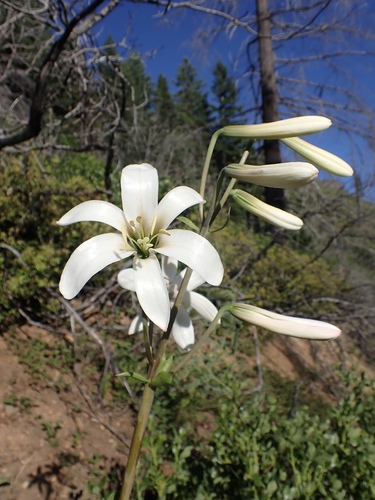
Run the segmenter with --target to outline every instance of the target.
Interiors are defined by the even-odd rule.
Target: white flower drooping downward
[[[204,280],[194,271],[189,280],[186,291],[183,297],[182,304],[179,308],[176,319],[173,325],[171,332],[174,339],[180,348],[187,349],[193,345],[195,339],[194,328],[188,312],[186,308],[191,308],[198,312],[207,321],[212,322],[218,311],[212,302],[202,295],[193,291],[204,283]],[[172,305],[176,297],[187,269],[177,274],[177,260],[162,256],[162,270]],[[131,291],[135,291],[135,274],[133,269],[124,269],[118,275],[118,282],[123,288]],[[129,334],[133,334],[143,330],[142,314],[138,313],[134,318],[129,328]]]
[[[167,230],[171,223],[181,212],[194,205],[205,202],[195,190],[185,186],[176,187],[166,194],[158,205],[158,174],[156,169],[148,164],[128,165],[122,170],[121,181],[121,190],[123,210],[108,202],[96,200],[84,202],[67,212],[57,223],[61,226],[84,221],[92,221],[105,223],[116,229],[119,233],[108,233],[95,236],[81,244],[72,254],[63,271],[60,282],[60,292],[67,299],[74,298],[90,278],[110,264],[133,256],[134,286],[141,307],[150,320],[163,330],[167,330],[170,314],[170,300],[164,277],[156,253],[174,258],[194,270],[209,284],[216,286],[221,283],[223,276],[223,266],[219,255],[212,245],[203,237],[189,230],[173,229]]]

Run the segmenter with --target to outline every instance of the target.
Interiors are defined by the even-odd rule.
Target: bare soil
[[[53,384],[35,385],[18,359],[10,350],[5,336],[0,341],[0,479],[4,484],[0,488],[0,496],[1,500],[74,499],[87,499],[95,497],[87,491],[87,484],[106,474],[122,474],[133,427],[132,416],[128,408],[118,414],[106,410],[104,404],[93,406],[91,398],[85,397],[85,392],[89,393],[89,387],[77,387],[75,378],[71,376],[66,385],[69,389],[63,392],[57,392]]]

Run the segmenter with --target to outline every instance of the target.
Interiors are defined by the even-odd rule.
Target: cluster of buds
[[[263,139],[278,139],[309,162],[289,162],[278,164],[259,165],[233,164],[228,165],[224,170],[227,175],[234,179],[267,187],[288,189],[302,186],[310,183],[318,177],[318,167],[330,173],[340,176],[351,176],[353,172],[352,168],[343,160],[332,154],[301,139],[297,136],[310,134],[324,130],[331,125],[331,121],[325,117],[311,116],[305,116],[257,125],[245,125],[227,126],[217,131],[217,136],[223,135],[230,137],[247,138],[252,140]],[[243,190],[233,189],[230,194],[236,202],[248,211],[276,226],[290,230],[299,230],[303,224],[302,220],[295,216],[265,203]]]
[[[224,168],[224,173],[232,179],[232,187],[237,180],[266,187],[287,189],[299,187],[313,182],[318,176],[318,167],[332,174],[344,177],[351,176],[353,172],[352,168],[343,160],[332,154],[303,140],[298,136],[311,134],[325,130],[331,125],[331,121],[325,117],[313,116],[305,116],[256,125],[243,125],[227,126],[220,129],[213,135],[213,144],[221,136],[240,138],[246,138],[250,140],[278,140],[297,153],[309,162],[288,162],[279,164],[251,165],[242,162],[237,164],[230,164]],[[273,313],[251,305],[236,303],[225,307],[233,316],[244,321],[277,333],[302,338],[306,338],[318,340],[329,340],[337,337],[341,332],[336,326],[320,321],[291,317]],[[233,200],[248,211],[274,225],[287,230],[298,230],[303,226],[303,221],[295,215],[265,203],[244,190],[232,188],[229,193]]]

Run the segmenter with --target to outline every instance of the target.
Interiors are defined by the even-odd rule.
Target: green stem
[[[217,200],[218,192],[214,196],[214,203],[211,204],[209,211],[206,218],[207,224],[206,223],[207,228],[212,225],[218,215],[223,207],[229,196],[234,186],[237,181],[236,179],[232,178],[229,183],[223,195],[217,204]],[[247,157],[248,159],[249,152],[247,149],[243,154],[239,163],[241,165],[245,164]]]
[[[218,138],[220,134],[220,131],[216,131],[212,136],[208,147],[203,168],[202,173],[200,188],[200,194],[204,199],[204,196],[209,168],[213,152]],[[200,215],[203,220],[203,205],[200,205]]]
[[[140,451],[144,435],[147,428],[149,418],[154,398],[155,392],[150,386],[149,384],[146,384],[143,394],[142,401],[139,410],[138,417],[131,444],[130,451],[126,468],[126,472],[124,481],[120,495],[119,500],[130,500],[132,490]]]
[[[146,356],[149,364],[151,366],[153,365],[152,344],[152,333],[153,325],[148,319],[142,310],[143,320],[143,331],[145,348],[146,352]]]
[[[192,273],[192,269],[187,269],[185,275],[171,311],[170,319],[168,327],[161,340],[153,362],[150,366],[148,377],[149,383],[145,385],[141,403],[138,414],[137,422],[134,431],[125,473],[124,481],[119,500],[129,500],[133,487],[137,465],[141,447],[148,423],[154,398],[155,392],[150,385],[152,381],[157,374],[160,364],[164,356],[166,348],[177,313],[187,287],[187,285]]]

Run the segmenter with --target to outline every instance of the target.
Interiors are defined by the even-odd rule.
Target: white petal
[[[135,281],[135,288],[140,305],[147,316],[152,322],[164,331],[166,331],[168,326],[170,315],[170,303],[165,281],[157,258],[153,253],[147,259],[141,259],[137,256],[134,257],[133,265]]]
[[[142,314],[137,314],[134,319],[133,319],[129,328],[128,333],[130,335],[141,332],[143,329],[143,321]]]
[[[192,347],[195,339],[194,330],[191,320],[187,312],[184,307],[180,306],[174,323],[172,329],[172,335],[178,346],[182,349],[188,349]]]
[[[199,203],[204,203],[204,200],[200,194],[192,188],[184,186],[180,186],[173,189],[166,194],[160,202],[156,210],[157,217],[156,230],[163,228],[166,229],[177,216],[190,207]]]
[[[167,282],[172,282],[176,276],[178,264],[177,260],[170,257],[163,256],[161,260],[163,274]]]
[[[125,224],[124,214],[122,210],[109,202],[96,200],[90,200],[82,203],[73,208],[64,215],[56,224],[63,226],[78,222],[90,221],[95,222],[101,222],[109,225],[121,232]]]
[[[328,323],[315,320],[300,318],[296,318],[274,313],[257,307],[245,304],[234,304],[229,310],[233,315],[241,319],[257,326],[265,328],[277,333],[300,338],[304,338],[316,340],[326,340],[333,339],[339,336],[342,332],[335,326]]]
[[[127,290],[135,292],[135,284],[134,271],[131,267],[131,269],[127,269],[120,271],[117,278],[119,283],[121,287]]]
[[[92,238],[84,242],[74,251],[66,264],[62,274],[59,287],[62,295],[67,299],[71,299],[76,296],[90,278],[110,264],[126,258],[135,252],[126,250],[124,240],[120,234],[106,233]]]
[[[184,296],[183,302],[185,306],[190,306],[195,310],[205,319],[210,322],[214,319],[218,312],[217,308],[214,305],[211,301],[202,295],[198,293],[194,292],[186,292]]]
[[[189,280],[187,288],[188,291],[191,291],[197,288],[205,283],[205,281],[197,272],[193,271],[193,272],[190,279]]]
[[[325,150],[311,144],[297,137],[285,139],[282,142],[305,158],[324,170],[338,176],[349,176],[353,175],[353,169],[342,159]]]
[[[205,283],[205,281],[199,274],[194,271],[193,272],[189,280],[187,287],[187,291],[191,291]],[[177,287],[181,285],[182,280],[186,273],[186,268],[178,274],[170,283],[170,285],[177,286]]]
[[[155,249],[158,253],[175,258],[198,273],[205,281],[212,285],[218,286],[222,280],[224,271],[220,256],[213,246],[203,237],[191,231],[187,230],[174,229],[169,231],[169,235],[160,234],[159,239],[158,247]]]
[[[154,218],[158,199],[158,174],[156,169],[150,165],[145,163],[141,164],[129,165],[122,170],[121,183],[121,193],[124,213],[128,222],[132,221],[136,221],[137,217],[142,216],[142,224],[146,233],[148,233]]]

